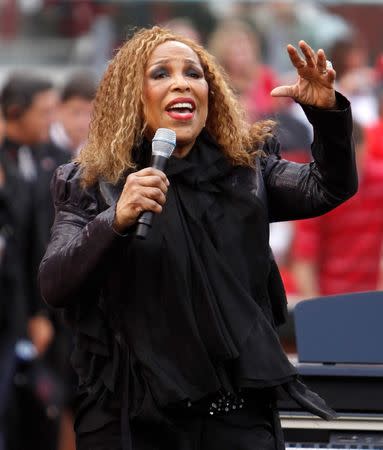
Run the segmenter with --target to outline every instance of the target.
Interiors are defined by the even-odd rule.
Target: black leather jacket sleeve
[[[97,193],[97,188],[86,190],[81,186],[79,169],[76,164],[70,163],[58,168],[52,180],[52,193],[56,210],[55,220],[49,245],[40,265],[39,274],[40,289],[44,300],[49,304],[56,307],[63,307],[75,302],[80,292],[84,293],[88,286],[95,286],[104,266],[108,264],[108,258],[113,257],[112,250],[118,241],[126,238],[115,232],[112,227],[115,214],[115,204],[99,213]]]
[[[313,162],[308,164],[300,164],[280,159],[279,144],[274,140],[269,141],[264,149],[267,156],[262,159],[263,176],[266,187],[268,203],[270,222],[300,219],[316,216],[329,211],[356,193],[358,184],[354,150],[352,140],[352,120],[350,104],[346,98],[337,92],[337,110],[324,110],[302,105],[304,111],[314,130],[314,138],[312,146]]]

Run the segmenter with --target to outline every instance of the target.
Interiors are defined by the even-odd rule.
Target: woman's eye
[[[197,79],[202,78],[203,76],[203,74],[197,71],[193,70],[187,72],[187,76]]]
[[[155,70],[155,71],[151,73],[151,78],[156,79],[160,79],[166,77],[168,74],[166,70],[162,69],[158,70]]]

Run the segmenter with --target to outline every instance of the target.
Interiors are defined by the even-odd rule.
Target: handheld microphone
[[[164,171],[168,160],[174,150],[176,143],[176,134],[173,130],[165,128],[158,128],[152,140],[152,148],[151,167],[159,170]],[[139,216],[136,232],[136,237],[140,239],[145,239],[149,230],[151,227],[154,214],[152,211],[145,211]]]

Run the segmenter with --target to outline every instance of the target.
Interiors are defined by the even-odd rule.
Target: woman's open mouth
[[[179,120],[189,120],[193,118],[195,110],[195,105],[194,101],[172,101],[166,108],[166,112],[172,119]]]

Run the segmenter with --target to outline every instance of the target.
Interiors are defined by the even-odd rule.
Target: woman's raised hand
[[[334,86],[336,74],[330,63],[326,59],[324,51],[320,48],[316,53],[305,41],[301,40],[299,46],[305,58],[301,57],[295,47],[291,45],[287,45],[287,50],[292,63],[297,70],[298,76],[297,82],[293,85],[276,87],[271,91],[271,95],[275,97],[290,97],[300,103],[330,109],[336,107],[336,102]]]
[[[139,215],[144,211],[151,211],[155,213],[160,213],[166,201],[166,194],[169,186],[169,182],[164,172],[150,167],[138,171],[130,174],[127,178],[122,192],[116,206],[116,212],[113,226],[116,231],[123,233],[126,229],[137,221]]]

